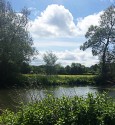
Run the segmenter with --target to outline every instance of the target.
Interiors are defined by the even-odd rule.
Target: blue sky
[[[36,59],[31,62],[31,64],[36,65],[38,65],[43,64],[42,55],[47,51],[53,51],[56,55],[58,58],[58,62],[56,63],[59,63],[65,66],[66,65],[70,65],[72,62],[79,63],[83,64],[87,66],[90,66],[96,63],[98,63],[98,57],[93,57],[91,53],[91,49],[89,49],[85,51],[81,51],[79,48],[86,40],[84,36],[87,30],[90,25],[99,25],[99,18],[103,11],[112,4],[114,3],[114,0],[9,0],[14,9],[19,12],[23,7],[27,7],[31,12],[31,14],[29,17],[29,22],[30,26],[28,30],[29,30],[34,41],[34,45],[38,50],[40,54],[36,57]]]

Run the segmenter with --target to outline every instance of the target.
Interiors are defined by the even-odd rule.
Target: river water
[[[77,95],[77,96],[81,96],[86,97],[88,93],[93,93],[96,97],[96,93],[102,93],[103,91],[108,92],[108,95],[114,98],[115,98],[115,87],[106,88],[100,87],[86,86],[82,87],[74,86],[55,86],[51,87],[51,86],[49,87],[40,87],[30,88],[32,89],[28,88],[10,89],[1,89],[0,92],[0,109],[5,109],[7,108],[12,110],[16,110],[18,108],[19,104],[19,103],[23,102],[26,103],[43,99],[44,98],[48,96],[46,95],[51,95],[55,97],[59,97],[59,98],[63,96],[69,96],[69,97]]]

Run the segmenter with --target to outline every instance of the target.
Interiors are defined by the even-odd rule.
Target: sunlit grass
[[[22,79],[27,83],[28,82],[32,83],[36,82],[37,84],[46,85],[81,85],[86,84],[84,85],[93,84],[95,83],[94,78],[95,80],[96,75],[49,75],[33,74],[25,74]]]
[[[57,75],[60,77],[75,77],[73,78],[77,77],[75,78],[84,77],[91,77],[89,78],[97,76],[95,75]]]

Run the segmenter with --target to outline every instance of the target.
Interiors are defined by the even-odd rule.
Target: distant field
[[[94,80],[96,75],[48,75],[32,74],[25,74],[24,76],[23,74],[24,80],[24,82],[25,80],[27,84],[28,81],[31,83],[35,82],[39,84],[40,83],[42,85],[78,85],[95,84],[95,80]]]
[[[36,74],[24,74],[24,76],[53,76],[66,77],[93,77],[97,75],[87,74],[89,75],[48,75]]]
[[[77,77],[75,78],[79,77],[77,78],[82,77],[95,77],[97,75],[57,75],[60,77]]]

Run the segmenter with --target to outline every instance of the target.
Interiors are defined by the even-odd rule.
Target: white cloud
[[[44,47],[42,48],[51,47],[66,47],[70,48],[71,47],[76,47],[74,48],[80,47],[80,45],[84,42],[82,41],[83,42],[75,41],[77,42],[67,41],[69,42],[65,41],[54,41],[56,40],[52,41],[53,40],[49,41],[38,41],[40,42],[36,41],[34,42],[34,46],[37,47]]]
[[[77,36],[81,36],[83,38],[90,25],[99,25],[99,19],[100,15],[104,12],[100,12],[96,14],[93,14],[83,18],[78,18],[76,24],[73,20],[73,17],[69,10],[65,9],[65,7],[61,5],[51,4],[53,5],[50,5],[42,12],[40,16],[39,16],[34,20],[29,23],[31,23],[30,32],[31,33],[34,40],[34,46],[39,48],[43,48],[39,51],[41,54],[37,56],[37,59],[31,62],[33,63],[30,64],[38,65],[43,64],[42,56],[44,52],[48,50],[46,49],[52,49],[56,51],[54,52],[58,58],[58,63],[60,63],[64,66],[69,65],[73,62],[78,63],[80,63],[86,66],[90,66],[94,64],[98,63],[98,61],[97,57],[93,57],[90,49],[83,51],[79,50],[79,47],[84,41],[85,43],[84,39],[79,40],[78,38],[80,38]],[[70,37],[74,38],[74,39],[73,43],[72,40],[68,41],[67,41],[60,38],[64,38],[69,39],[66,37]],[[60,49],[64,51],[58,51],[54,48],[57,47],[62,48]],[[61,40],[56,41],[56,38],[58,38]],[[64,50],[64,46],[66,49],[68,50]],[[75,41],[76,38],[76,43]],[[44,49],[45,51],[42,50]]]
[[[30,22],[32,26],[30,28],[30,32],[32,33],[33,37],[50,37],[54,36],[52,37],[65,36],[70,36],[75,34],[75,30],[76,28],[74,23],[73,22],[73,17],[71,13],[70,14],[69,10],[65,9],[64,6],[60,5],[52,4],[54,5],[49,5],[46,9],[46,10],[41,13],[41,16],[38,16],[35,20]]]
[[[90,15],[86,17],[82,18],[78,18],[77,26],[76,26],[78,34],[75,35],[84,35],[87,31],[91,24],[92,25],[99,25],[100,16],[103,12],[104,11],[100,12],[97,14],[96,13],[92,15]]]
[[[48,7],[42,12],[40,13],[42,14],[35,19],[36,20],[30,21],[31,27],[29,29],[34,39],[35,38],[39,38],[46,37],[44,38],[51,37],[71,37],[80,35],[84,35],[85,34],[87,30],[90,25],[98,25],[99,18],[101,13],[103,12],[101,12],[97,14],[90,15],[86,17],[82,18],[78,18],[76,24],[73,20],[73,17],[69,10],[64,7],[65,6],[54,4],[50,5],[48,5]],[[35,8],[34,9],[35,11]]]
[[[72,62],[79,63],[80,63],[86,66],[90,66],[94,64],[98,63],[98,58],[95,56],[96,57],[92,56],[92,54],[90,50],[82,51],[78,49],[74,49],[74,50],[69,51],[71,50],[57,51],[53,51],[53,52],[58,58],[58,59],[57,63],[61,63],[63,66],[70,65],[71,65]],[[37,65],[44,64],[43,59],[42,60],[43,54],[46,52],[44,51],[40,51],[40,53],[37,57],[36,60],[34,60],[31,64]]]
[[[80,63],[86,66],[90,66],[94,64],[98,63],[98,61],[97,57],[93,57],[91,51],[90,50],[82,51],[78,49],[74,49],[76,50],[70,51],[68,50],[60,52],[57,52],[57,56],[59,57],[59,62],[62,62],[62,65],[66,65],[69,64],[69,66],[72,62],[79,63]]]

